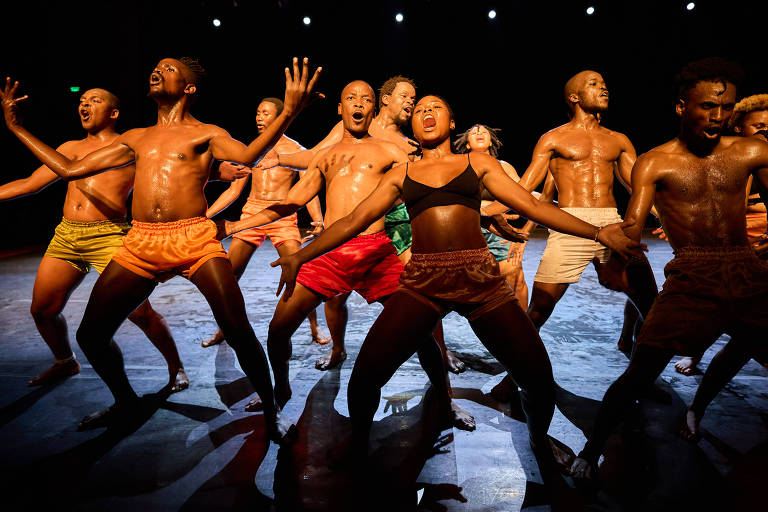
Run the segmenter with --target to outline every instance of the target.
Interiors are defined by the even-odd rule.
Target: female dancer
[[[522,266],[522,259],[526,242],[517,243],[508,241],[484,228],[482,232],[492,254],[498,263],[500,271],[514,292],[522,308],[527,310],[528,300],[528,288],[524,278]],[[469,129],[459,135],[453,145],[454,149],[457,153],[477,153],[488,154],[497,159],[502,143],[498,136],[498,130],[482,124],[475,124]],[[499,162],[506,174],[515,181],[519,183],[520,177],[513,166],[505,161],[501,160]],[[487,190],[483,190],[481,208],[485,206],[495,199]]]
[[[549,204],[541,203],[506,175],[496,158],[483,154],[456,155],[451,152],[450,133],[455,126],[450,106],[439,96],[426,96],[417,103],[412,116],[413,134],[423,147],[423,159],[393,168],[383,179],[374,192],[346,217],[340,219],[314,241],[297,252],[271,264],[283,266],[278,295],[286,284],[286,294],[291,295],[299,267],[304,263],[338,246],[364,230],[374,219],[381,217],[400,196],[409,209],[413,235],[412,257],[400,278],[400,287],[388,301],[366,337],[354,366],[348,389],[348,405],[354,433],[343,451],[350,457],[367,457],[369,431],[380,399],[380,390],[399,367],[425,343],[440,318],[453,309],[468,319],[473,330],[491,354],[503,364],[520,388],[532,446],[545,482],[552,484],[562,483],[546,436],[554,409],[554,383],[548,354],[536,330],[501,275],[480,231],[480,190],[483,185],[501,202],[535,221],[566,233],[597,240],[625,256],[641,254],[642,245],[625,237],[618,224],[599,228],[578,219]]]

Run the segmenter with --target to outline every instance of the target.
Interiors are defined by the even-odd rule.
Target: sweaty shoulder
[[[475,172],[478,174],[484,173],[492,168],[497,168],[502,166],[497,159],[490,155],[482,153],[469,153],[469,162]]]
[[[407,154],[401,149],[399,145],[393,142],[386,140],[382,138],[375,137],[371,137],[369,141],[378,145],[392,157],[394,161],[402,161],[407,158]]]
[[[283,135],[276,145],[275,144],[275,149],[281,152],[292,152],[299,151],[305,149],[298,142],[284,135]]]
[[[543,134],[539,139],[537,146],[547,146],[554,147],[557,143],[560,138],[567,132],[569,127],[568,124],[564,124],[548,131]]]

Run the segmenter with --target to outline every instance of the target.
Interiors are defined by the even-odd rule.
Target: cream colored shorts
[[[582,273],[595,257],[599,258],[602,264],[606,262],[610,254],[610,250],[598,242],[558,232],[550,229],[546,247],[543,253],[534,281],[544,283],[573,283],[578,282]],[[599,227],[623,221],[616,208],[561,208],[565,211],[576,217]]]

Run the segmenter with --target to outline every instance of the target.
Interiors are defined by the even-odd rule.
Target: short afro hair
[[[744,72],[739,64],[717,57],[711,57],[692,62],[685,66],[678,74],[675,78],[675,84],[677,88],[678,99],[686,99],[689,92],[700,82],[720,82],[727,88],[728,83],[735,85],[737,89],[742,83],[744,79]]]
[[[768,94],[759,94],[746,97],[739,101],[735,106],[732,115],[729,120],[729,128],[733,129],[736,126],[740,126],[744,118],[748,113],[756,111],[768,110]]]
[[[267,97],[262,99],[260,103],[267,102],[271,103],[276,107],[277,111],[277,115],[281,114],[284,108],[284,104],[283,101],[278,98],[274,97]]]
[[[177,60],[182,63],[186,69],[186,70],[183,74],[186,80],[197,87],[199,87],[201,83],[206,77],[206,71],[197,59],[190,57],[182,57]]]
[[[416,88],[415,82],[411,79],[400,75],[396,75],[387,79],[381,86],[379,90],[379,96],[378,105],[379,111],[383,106],[382,99],[384,95],[391,95],[395,88],[398,83],[405,82]]]

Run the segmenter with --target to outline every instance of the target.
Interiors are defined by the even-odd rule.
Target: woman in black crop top
[[[504,366],[520,388],[532,446],[546,483],[564,485],[547,439],[547,432],[554,408],[554,382],[547,352],[537,332],[504,280],[480,230],[480,187],[481,183],[500,201],[536,222],[570,234],[596,240],[624,255],[640,253],[640,245],[625,237],[618,224],[598,229],[548,204],[542,204],[507,176],[496,159],[484,154],[458,155],[451,152],[450,133],[454,126],[451,111],[446,102],[437,96],[427,96],[418,101],[412,116],[413,131],[423,150],[422,160],[393,168],[382,180],[377,189],[348,216],[337,221],[314,241],[296,253],[276,261],[284,267],[280,285],[287,284],[286,293],[290,294],[300,265],[350,239],[383,215],[400,196],[409,210],[413,235],[412,257],[400,279],[400,288],[387,302],[363,343],[349,383],[348,400],[354,435],[342,451],[352,456],[366,455],[369,432],[380,397],[380,389],[429,336],[439,319],[452,309],[466,316],[479,339]]]

